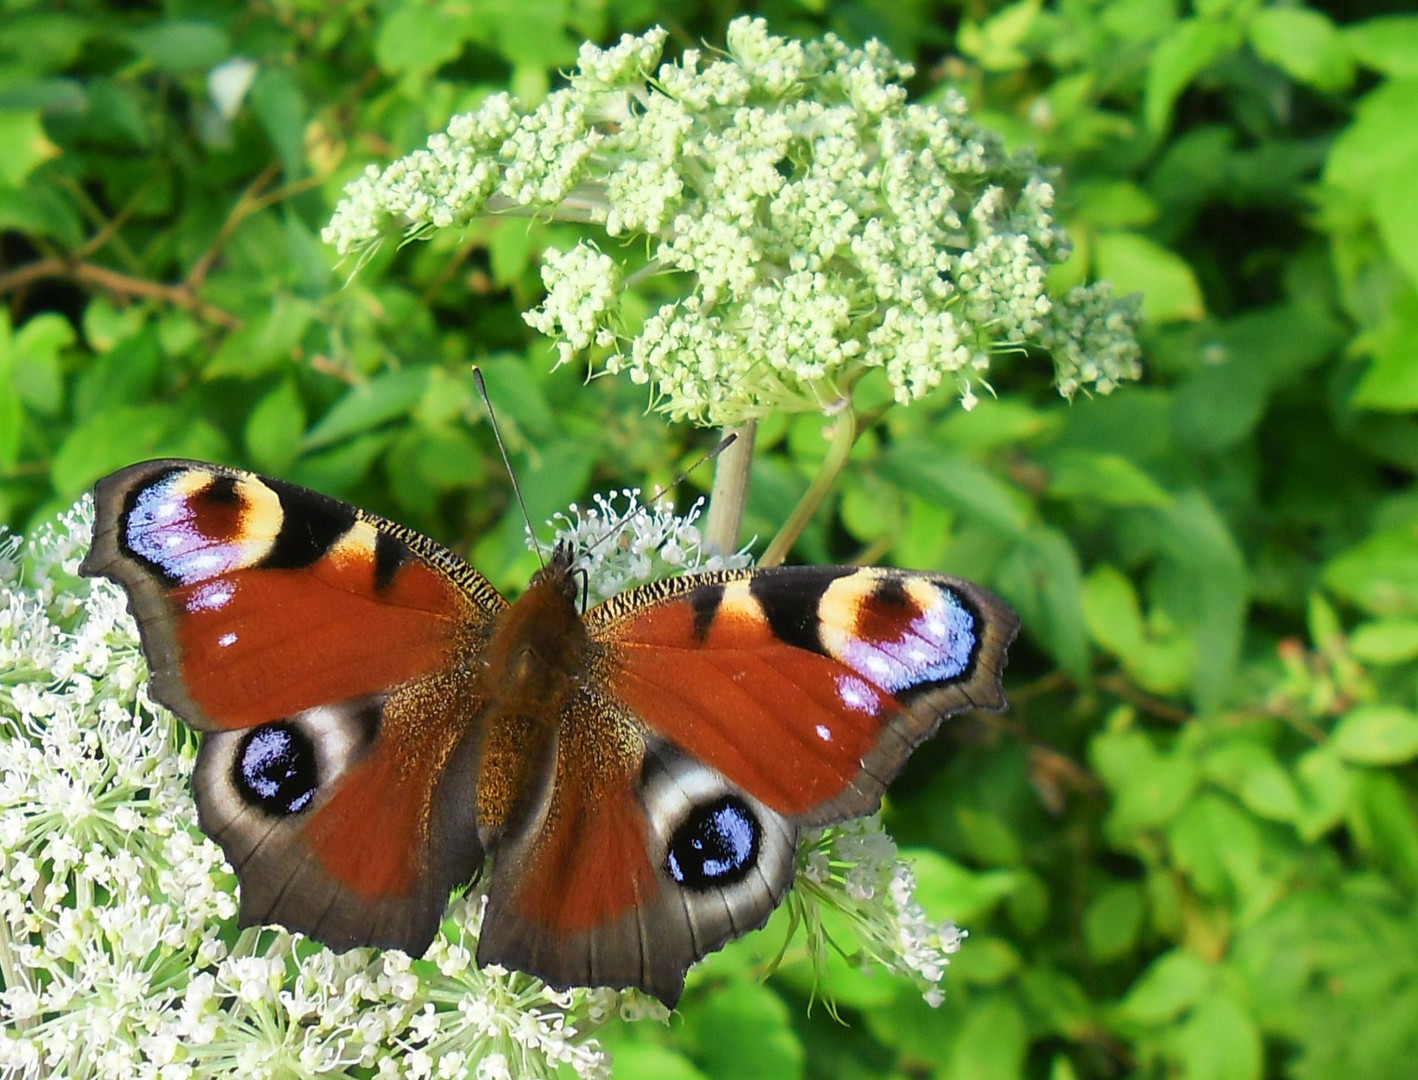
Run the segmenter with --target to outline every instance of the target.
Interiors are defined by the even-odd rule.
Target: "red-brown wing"
[[[655,732],[694,759],[716,770],[798,825],[818,825],[870,812],[915,746],[932,734],[945,716],[967,709],[999,710],[1006,706],[1000,676],[1019,620],[1006,605],[980,586],[945,575],[889,569],[793,567],[670,581],[615,598],[587,617],[592,637],[605,643],[609,684],[616,697]]]
[[[530,972],[556,987],[587,985],[640,988],[673,1007],[681,995],[686,969],[697,959],[764,923],[785,893],[793,878],[796,831],[790,822],[712,770],[693,761],[651,733],[622,706],[589,686],[563,714],[549,799],[541,814],[525,829],[494,849],[488,902],[476,959]]]
[[[795,568],[711,575],[661,583],[623,595],[588,613],[594,659],[587,688],[562,715],[550,804],[532,826],[497,849],[479,959],[532,971],[555,985],[591,984],[640,987],[673,1005],[692,961],[764,922],[792,883],[798,829],[869,812],[913,748],[953,711],[1004,707],[1000,676],[1018,619],[983,588],[942,575],[855,568]]]
[[[506,602],[461,559],[418,534],[313,491],[222,466],[166,459],[133,465],[100,481],[95,488],[96,516],[94,542],[80,572],[108,577],[126,588],[150,664],[153,696],[200,730],[243,728],[311,708],[378,692],[450,666],[459,645],[486,628]]]
[[[126,589],[152,673],[152,696],[206,734],[194,778],[200,823],[223,847],[241,881],[243,924],[277,921],[340,948],[372,942],[421,952],[434,934],[451,886],[475,873],[482,859],[469,799],[446,797],[439,781],[461,746],[480,706],[463,662],[477,650],[505,602],[479,574],[424,537],[315,492],[222,466],[168,459],[134,465],[97,483],[94,543],[80,570],[110,578]]]

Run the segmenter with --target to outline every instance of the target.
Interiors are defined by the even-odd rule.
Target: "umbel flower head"
[[[582,353],[651,387],[653,402],[674,418],[718,424],[757,419],[771,410],[839,412],[863,375],[880,372],[898,403],[911,403],[945,383],[970,408],[996,354],[1031,346],[1050,351],[1060,392],[1103,391],[1139,374],[1135,304],[1112,300],[1106,285],[1079,287],[1061,299],[1047,294],[1045,272],[1068,254],[1068,241],[1051,214],[1053,190],[1030,156],[1008,154],[997,137],[971,121],[962,97],[946,91],[935,104],[910,104],[901,81],[913,72],[876,41],[854,50],[832,35],[809,44],[772,36],[761,19],[731,22],[724,55],[688,50],[676,61],[660,64],[667,33],[659,28],[605,50],[587,43],[567,84],[530,111],[502,93],[382,171],[372,166],[351,184],[324,234],[343,254],[366,249],[397,229],[418,237],[486,214],[513,213],[590,223],[603,238],[544,254],[545,301],[525,319],[557,342],[562,362]],[[628,289],[653,283],[656,308],[640,319],[641,302],[624,304]]]
[[[531,976],[473,963],[484,900],[476,893],[452,902],[440,934],[424,958],[367,948],[339,954],[285,930],[236,929],[236,882],[216,844],[198,832],[188,779],[195,757],[195,736],[149,698],[136,630],[117,587],[76,577],[93,526],[87,500],[27,545],[0,534],[0,1076],[18,1078],[379,1077],[606,1077],[610,1064],[592,1033],[612,1018],[666,1017],[662,1005],[635,992],[550,989]],[[849,824],[804,844],[799,856],[805,911],[836,910],[855,928],[862,954],[913,979],[936,1002],[952,928],[932,930],[910,902],[908,872],[877,826]],[[616,588],[707,563],[695,523],[625,496],[628,513],[617,513],[611,500],[565,517],[562,534],[583,549],[610,535],[586,565],[595,574],[617,578]],[[718,565],[742,565],[743,556],[729,556]]]

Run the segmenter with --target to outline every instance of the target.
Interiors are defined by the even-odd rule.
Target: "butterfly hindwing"
[[[532,972],[554,986],[593,985],[640,988],[673,1006],[681,995],[686,970],[695,960],[764,923],[793,880],[796,830],[788,821],[739,788],[656,737],[614,701],[599,700],[592,691],[577,708],[595,722],[564,724],[551,803],[534,828],[496,850],[477,960]],[[601,754],[586,742],[600,740]]]
[[[466,790],[441,783],[482,703],[464,671],[505,603],[479,574],[426,538],[330,498],[244,471],[169,459],[131,466],[96,485],[95,541],[81,572],[109,577],[127,590],[152,671],[152,695],[206,734],[193,779],[200,823],[219,842],[240,877],[243,925],[276,921],[338,947],[375,943],[421,952],[432,938],[452,887],[478,870],[483,855]]]

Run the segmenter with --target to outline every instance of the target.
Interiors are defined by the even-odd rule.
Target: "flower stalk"
[[[823,503],[846,464],[857,437],[858,431],[856,414],[849,406],[839,412],[833,422],[832,434],[826,455],[807,491],[799,501],[778,533],[771,542],[759,562],[763,566],[776,566],[781,564],[801,534]]]
[[[725,427],[723,437],[735,436],[734,442],[720,453],[716,464],[705,531],[705,541],[709,550],[723,554],[738,550],[747,497],[757,425],[756,421],[749,421],[742,424]]]

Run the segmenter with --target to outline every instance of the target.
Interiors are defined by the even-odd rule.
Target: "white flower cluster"
[[[1045,271],[1067,254],[1068,242],[1051,214],[1053,191],[1028,156],[1006,154],[998,138],[969,119],[963,98],[948,92],[937,105],[908,105],[901,80],[913,73],[877,42],[852,50],[833,35],[809,44],[772,36],[761,19],[732,21],[722,57],[691,50],[658,68],[667,34],[659,28],[605,50],[586,44],[569,82],[529,113],[501,94],[381,172],[372,168],[351,184],[323,236],[343,253],[367,249],[394,228],[418,234],[488,213],[522,213],[594,224],[610,237],[649,241],[622,247],[627,264],[643,249],[649,259],[624,278],[598,249],[548,254],[544,277],[549,295],[527,321],[558,340],[562,360],[582,351],[652,387],[656,405],[676,417],[731,424],[778,409],[835,411],[867,371],[882,371],[898,403],[909,403],[947,382],[969,407],[996,351],[1030,345],[1061,351],[1059,385],[1066,394],[1084,385],[1104,392],[1137,373],[1136,311],[1096,290],[1053,300],[1045,289]],[[620,302],[628,287],[658,272],[678,295],[641,320]]]
[[[663,1008],[608,991],[553,992],[532,977],[472,963],[482,899],[458,901],[428,955],[414,962],[400,952],[359,949],[340,955],[285,931],[236,931],[234,881],[216,845],[199,833],[187,782],[196,742],[176,720],[147,700],[136,633],[117,588],[74,577],[93,523],[87,503],[22,550],[15,537],[0,541],[0,1077],[281,1077],[606,1077],[608,1060],[589,1032],[627,1007],[663,1016]]]
[[[557,514],[551,523],[558,541],[569,541],[577,554],[577,566],[587,572],[589,604],[596,604],[635,586],[683,573],[747,567],[752,561],[746,550],[727,555],[712,554],[705,549],[702,533],[696,524],[703,505],[699,499],[684,516],[678,515],[666,504],[647,505],[641,501],[639,489],[624,489],[618,493],[594,496],[594,506],[583,510],[573,503],[566,514]]]
[[[933,1008],[944,1002],[942,984],[950,956],[959,951],[966,933],[951,922],[932,922],[914,898],[916,880],[910,864],[900,858],[895,843],[883,829],[878,816],[848,821],[805,839],[799,850],[799,877],[794,896],[807,927],[809,950],[820,971],[828,947],[842,948],[842,941],[830,942],[822,927],[822,911],[828,909],[844,919],[857,939],[859,963],[873,962],[912,981]]]

